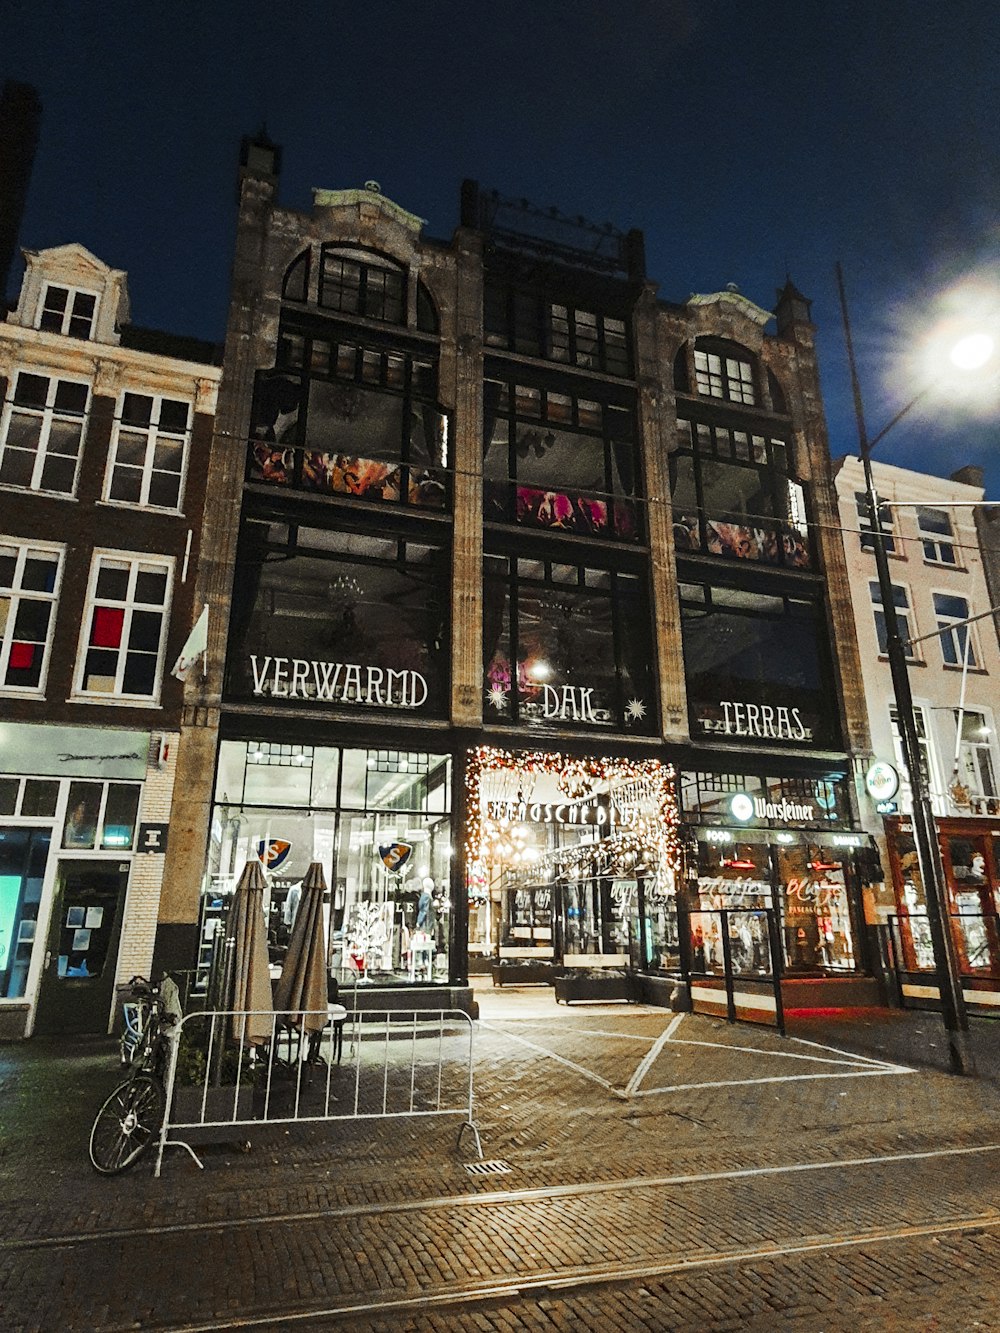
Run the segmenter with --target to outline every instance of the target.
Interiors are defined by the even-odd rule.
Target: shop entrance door
[[[72,860],[59,863],[34,1029],[38,1035],[101,1033],[108,1031],[129,864],[103,860]]]
[[[1000,935],[998,931],[997,892],[992,852],[992,838],[984,834],[963,835],[949,834],[941,839],[950,901],[950,919],[961,971],[965,973],[982,973],[1000,977]]]

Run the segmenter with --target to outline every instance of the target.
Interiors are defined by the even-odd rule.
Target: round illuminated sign
[[[753,802],[749,796],[744,793],[738,793],[731,798],[730,805],[730,810],[735,819],[742,821],[748,820],[753,817],[754,809]]]
[[[865,783],[866,789],[874,801],[891,801],[899,789],[899,774],[893,765],[884,760],[875,760],[868,769],[865,775]]]

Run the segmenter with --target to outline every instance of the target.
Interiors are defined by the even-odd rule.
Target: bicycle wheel
[[[89,1155],[92,1166],[99,1174],[112,1175],[120,1173],[132,1166],[153,1143],[161,1127],[165,1106],[164,1088],[159,1080],[147,1074],[140,1073],[116,1087],[101,1106],[94,1120],[89,1143]]]

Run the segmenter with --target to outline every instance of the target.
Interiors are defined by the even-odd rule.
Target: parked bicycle
[[[133,977],[129,984],[128,994],[123,1004],[122,1063],[128,1066],[128,1075],[108,1096],[98,1111],[92,1126],[89,1143],[89,1158],[96,1172],[107,1175],[119,1174],[135,1164],[154,1142],[160,1130],[165,1110],[164,1078],[169,1050],[169,1033],[182,1016],[178,988],[169,976],[157,987],[144,977]]]

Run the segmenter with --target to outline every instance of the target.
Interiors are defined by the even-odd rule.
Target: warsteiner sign
[[[251,655],[249,659],[253,678],[253,694],[257,696],[318,701],[336,704],[413,709],[421,707],[428,697],[428,682],[421,673],[413,670],[394,670],[357,664],[305,659]]]

